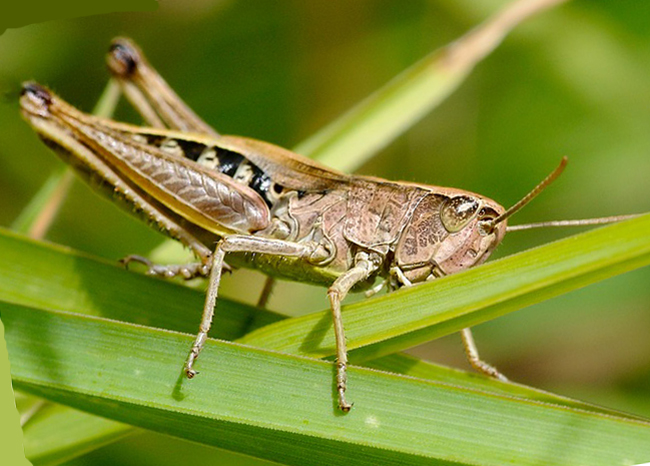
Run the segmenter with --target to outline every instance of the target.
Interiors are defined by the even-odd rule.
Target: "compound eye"
[[[457,232],[467,225],[477,213],[480,204],[473,198],[466,196],[457,196],[446,200],[442,207],[440,215],[442,223],[449,233]]]

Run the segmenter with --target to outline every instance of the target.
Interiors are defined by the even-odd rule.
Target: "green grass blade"
[[[546,391],[511,382],[503,383],[476,373],[447,367],[420,359],[404,353],[397,353],[364,363],[364,366],[380,370],[438,382],[458,387],[462,387],[487,393],[506,396],[515,396],[541,402],[564,406],[576,409],[583,409],[600,413],[618,415],[617,411],[550,393]]]
[[[46,404],[23,428],[23,442],[26,456],[34,466],[49,464],[59,464],[122,438],[139,430],[128,425],[110,420],[61,405],[53,404]]]
[[[400,74],[383,87],[351,109],[339,118],[293,149],[297,152],[315,158],[328,165],[347,172],[353,171],[437,106],[463,83],[476,64],[492,52],[510,31],[530,16],[566,0],[549,0],[545,1],[520,1],[511,3],[485,22],[451,44],[435,51]]]
[[[46,310],[53,309],[168,329],[191,334],[195,331],[203,301],[203,292],[127,271],[113,263],[95,259],[66,248],[33,241],[0,229],[0,300]],[[502,394],[502,386],[475,375],[435,365],[402,355],[393,355],[374,362],[370,366],[389,371]],[[249,338],[244,335],[251,329],[287,319],[274,313],[224,299],[220,301],[216,323],[210,336],[224,339]],[[516,395],[539,400],[542,392],[521,386]],[[257,346],[268,344],[268,349],[274,349],[280,344],[275,339],[266,342],[258,341]],[[57,270],[57,279],[53,281],[46,265]],[[562,398],[553,395],[549,402],[562,403]],[[512,387],[508,386],[507,392],[512,393]],[[371,310],[373,301],[367,301]],[[34,264],[25,268],[24,263]]]
[[[639,218],[573,236],[422,285],[402,290],[380,298],[368,300],[345,307],[344,318],[351,360],[358,362],[377,358],[500,316],[504,314],[650,263],[650,214]],[[250,333],[241,340],[245,343],[292,353],[326,358],[334,354],[335,343],[328,310],[273,324]]]
[[[358,360],[369,360],[496,317],[525,306],[650,263],[650,214],[635,219],[574,236],[432,282],[344,307],[344,318],[352,355]],[[0,300],[33,306],[73,311],[82,309],[95,315],[193,333],[197,317],[188,315],[188,309],[202,309],[202,292],[129,272],[69,251],[64,248],[46,247],[7,233],[0,236]],[[241,337],[243,343],[296,354],[324,357],[334,354],[334,346],[329,313],[324,311],[267,325]],[[225,300],[219,302],[215,335],[228,339],[240,338],[257,312],[253,308]],[[263,321],[280,320],[275,314],[265,312],[258,314]],[[59,272],[54,278],[49,271],[54,264]],[[409,312],[394,312],[397,307]]]
[[[194,304],[193,308],[201,309],[202,293],[166,282],[127,272],[111,264],[94,260],[64,248],[43,245],[8,233],[0,236],[0,284],[0,299],[47,308],[58,307],[117,318],[193,332],[196,322],[185,314],[189,304]],[[558,243],[571,242],[573,251],[585,251],[580,246],[582,241],[592,246],[591,254],[610,259],[599,264],[626,268],[637,260],[645,263],[647,256],[648,216],[570,238]],[[219,310],[219,318],[227,322],[239,322],[239,325],[227,324],[214,327],[221,336],[237,336],[245,331],[245,323],[252,315],[249,308],[224,301]],[[550,257],[551,262],[559,257],[583,268],[590,262],[556,251]],[[506,390],[519,396],[539,400],[541,395],[529,389],[515,390],[511,386]],[[454,381],[453,372],[448,371],[451,376],[445,380],[451,383],[460,383],[466,376],[470,389],[476,379],[463,374]],[[376,303],[400,295],[394,295],[362,303],[369,311],[378,310]],[[287,335],[283,332],[279,337],[266,342],[272,348]],[[54,281],[49,271],[53,265],[61,272]],[[278,316],[262,312],[262,320],[277,320]],[[558,242],[533,251],[537,253],[557,246]],[[497,393],[504,388],[490,382],[486,382]],[[604,240],[613,241],[614,246],[605,244],[605,249],[598,251]],[[420,292],[431,285],[425,285],[408,291]],[[525,256],[524,263],[532,261],[531,257]],[[367,319],[372,322],[377,319],[371,315]],[[562,400],[554,399],[555,403],[562,404]],[[293,330],[301,331],[300,325]],[[288,323],[301,320],[292,319]],[[33,264],[26,268],[25,263]]]
[[[29,235],[38,224],[43,215],[43,212],[53,210],[47,207],[52,204],[59,206],[66,195],[72,180],[71,175],[71,171],[66,165],[60,165],[52,172],[46,181],[32,198],[29,203],[21,212],[21,213],[11,225],[12,230]]]
[[[356,405],[350,415],[340,415],[335,408],[335,398],[331,385],[333,373],[331,363],[260,350],[226,342],[209,341],[202,358],[205,371],[190,383],[181,376],[178,358],[191,343],[191,336],[95,318],[3,304],[2,314],[15,384],[41,396],[121,421],[184,438],[288,464],[308,465],[430,464],[435,459],[442,464],[620,464],[644,461],[650,454],[650,423],[625,417],[557,406],[511,396],[502,396],[358,368],[350,368]]]
[[[1,231],[0,239],[0,300],[45,308],[73,311],[81,310],[88,315],[104,315],[114,319],[125,320],[139,324],[173,329],[190,333],[195,331],[198,322],[187,309],[201,309],[204,298],[203,293],[180,285],[151,279],[140,274],[128,272],[114,263],[92,259],[86,255],[74,252],[68,248],[37,242],[7,231]],[[130,426],[121,425],[64,407],[48,408],[43,412],[36,414],[24,430],[25,448],[26,454],[34,464],[56,464],[118,438],[133,430]],[[250,328],[275,321],[281,316],[224,299],[223,321],[215,329],[215,336],[232,340],[242,335]],[[60,424],[75,425],[75,429],[60,429]],[[160,292],[160,285],[169,292]],[[56,276],[52,276],[52,270],[56,270]],[[50,414],[51,408],[57,416]]]
[[[203,308],[204,293],[179,284],[151,278],[139,273],[127,271],[116,263],[96,259],[65,247],[35,241],[0,228],[0,300],[35,307],[82,313],[132,322],[137,324],[171,329],[194,334],[198,324],[198,314],[191,311]],[[214,328],[216,338],[237,339],[251,328],[278,320],[279,316],[270,312],[261,312],[250,306],[224,299],[220,301],[219,325]]]

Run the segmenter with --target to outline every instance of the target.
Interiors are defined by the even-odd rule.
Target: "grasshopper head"
[[[440,275],[449,275],[483,263],[487,259],[504,237],[506,230],[506,221],[494,223],[505,211],[503,207],[490,199],[476,195],[461,195],[447,199],[442,205],[439,215],[446,234],[431,258],[439,268]]]
[[[398,285],[420,282],[461,271],[484,262],[501,241],[506,231],[506,222],[494,223],[505,211],[503,207],[490,199],[472,193],[455,190],[445,190],[445,192],[430,193],[418,204],[395,249]]]
[[[395,259],[391,271],[394,277],[392,281],[394,286],[407,285],[458,272],[483,263],[502,240],[507,230],[507,219],[526,205],[556,179],[563,172],[568,159],[564,157],[557,168],[524,197],[507,210],[492,200],[473,193],[445,188],[436,188],[426,195],[418,205],[401,235],[395,250]]]

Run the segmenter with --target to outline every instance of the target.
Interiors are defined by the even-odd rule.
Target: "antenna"
[[[568,162],[568,158],[564,156],[557,168],[552,172],[531,191],[518,202],[511,207],[505,212],[494,219],[491,223],[492,227],[505,220],[525,206],[561,175]]]
[[[614,223],[639,217],[644,214],[630,214],[628,215],[624,215],[604,217],[587,219],[571,220],[549,221],[536,223],[507,226],[505,231],[517,231],[547,227],[566,227],[579,226],[598,225]]]

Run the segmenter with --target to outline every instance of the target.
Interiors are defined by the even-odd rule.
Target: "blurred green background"
[[[50,87],[73,104],[89,112],[107,81],[103,55],[112,36],[125,35],[136,40],[159,71],[195,111],[222,133],[246,135],[288,147],[296,145],[430,51],[457,38],[507,2],[460,0],[309,0],[196,0],[189,2],[163,2],[155,13],[115,14],[36,24],[0,35],[0,90],[7,96],[0,105],[0,225],[9,226],[59,162],[39,141],[18,115],[17,95],[20,82],[31,78]],[[579,218],[650,211],[650,6],[644,2],[574,1],[524,23],[474,71],[465,84],[442,105],[359,170],[363,174],[467,189],[490,197],[509,207],[547,174],[564,154],[570,157],[569,168],[560,180],[510,222],[514,224],[554,219]],[[515,381],[650,417],[650,271],[647,267],[482,325],[474,331],[483,356]],[[77,183],[47,239],[114,260],[131,253],[146,254],[164,238]],[[189,457],[203,465],[263,463],[148,433],[93,452],[73,464],[175,464]],[[294,315],[328,307],[323,288],[282,283],[270,302],[271,309]],[[459,337],[451,336],[412,350],[415,354],[442,363],[466,368]],[[570,229],[510,233],[495,255],[504,256],[576,232]],[[263,276],[242,270],[226,280],[224,294],[253,303],[256,298],[249,290],[261,288]],[[138,123],[138,117],[124,104],[116,117]],[[188,319],[199,320],[198,312],[188,312]]]

